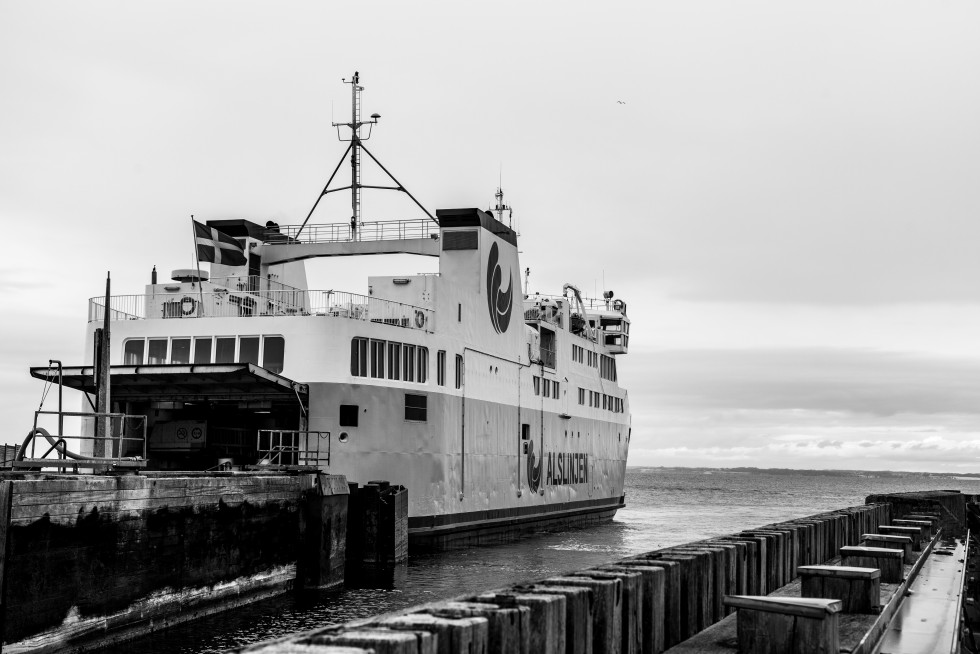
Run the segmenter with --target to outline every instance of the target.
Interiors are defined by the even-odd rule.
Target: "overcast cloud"
[[[556,293],[567,280],[590,292],[611,288],[629,303],[633,351],[618,364],[634,410],[631,464],[742,465],[940,469],[976,466],[980,428],[975,401],[980,390],[980,219],[980,77],[977,3],[709,1],[527,3],[374,2],[367,5],[303,2],[0,2],[0,215],[7,240],[0,278],[6,308],[0,357],[0,415],[11,443],[27,431],[42,388],[26,371],[52,358],[80,362],[87,298],[100,294],[109,269],[116,293],[140,293],[154,264],[164,275],[191,262],[188,217],[300,223],[343,150],[329,123],[347,116],[350,95],[339,79],[361,71],[365,112],[383,115],[368,146],[428,208],[489,205],[500,176],[522,235],[522,263],[531,268],[530,289]],[[367,274],[431,271],[433,261],[378,260],[344,273],[332,263],[310,272],[315,285],[364,292]],[[363,199],[367,219],[416,217],[412,204],[399,194],[370,194]],[[314,222],[339,222],[350,218],[345,197],[325,200]],[[383,180],[365,167],[365,184]]]

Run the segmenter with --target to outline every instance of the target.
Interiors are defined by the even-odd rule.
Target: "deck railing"
[[[314,316],[335,317],[381,323],[426,331],[432,331],[434,311],[422,307],[346,292],[329,290],[289,291],[263,291],[259,293],[235,293],[221,288],[210,292],[114,296],[110,297],[109,320],[180,319],[215,317]],[[105,314],[105,300],[102,296],[89,299],[88,322],[103,321]]]
[[[339,223],[307,225],[300,230],[300,226],[288,225],[266,230],[265,243],[288,244],[301,244],[412,239],[430,238],[439,232],[439,225],[430,219],[413,219],[409,220],[377,221],[361,223],[356,230],[352,230],[350,223]]]

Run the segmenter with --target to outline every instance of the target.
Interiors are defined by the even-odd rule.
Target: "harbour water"
[[[769,523],[864,503],[864,498],[871,493],[945,489],[980,495],[980,478],[895,473],[768,471],[734,471],[631,468],[626,477],[627,508],[620,510],[613,522],[578,530],[536,534],[509,544],[478,547],[412,558],[383,588],[350,589],[317,598],[304,599],[288,595],[204,619],[110,649],[113,654],[136,651],[146,654],[179,652],[199,654],[224,651],[232,647],[390,611],[422,603],[575,570],[638,553],[747,529]]]

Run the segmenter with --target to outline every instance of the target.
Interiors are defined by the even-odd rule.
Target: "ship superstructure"
[[[131,415],[146,415],[147,451],[151,468],[204,470],[218,464],[315,465],[360,483],[382,478],[409,488],[409,536],[417,543],[441,544],[524,530],[532,525],[583,522],[611,517],[623,504],[623,483],[630,436],[629,400],[617,377],[617,358],[628,352],[629,326],[625,303],[607,292],[601,300],[585,298],[569,284],[556,296],[522,293],[516,231],[503,222],[505,207],[500,189],[494,212],[471,208],[441,210],[419,219],[377,222],[361,220],[359,176],[355,162],[352,171],[352,220],[333,224],[262,225],[245,220],[211,220],[205,227],[235,240],[245,260],[173,271],[172,280],[148,284],[143,294],[90,300],[88,343],[109,314],[112,410]],[[439,257],[438,274],[368,277],[366,294],[307,288],[306,264],[312,258],[397,253]],[[64,384],[94,393],[90,368],[64,369]],[[351,151],[362,151],[359,89],[355,75]],[[33,369],[35,376],[46,377],[46,369]]]

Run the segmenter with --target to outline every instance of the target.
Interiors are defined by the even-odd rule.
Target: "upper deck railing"
[[[267,290],[260,293],[237,293],[222,289],[215,291],[113,296],[109,299],[109,320],[178,319],[217,317],[306,316],[335,317],[381,323],[431,332],[434,311],[422,307],[356,294],[332,290],[282,291]],[[105,315],[105,297],[90,298],[88,316],[89,322],[102,321]]]
[[[356,229],[352,229],[350,223],[337,223],[306,225],[300,233],[300,226],[287,225],[265,230],[265,243],[286,244],[339,243],[357,241],[376,241],[430,238],[439,233],[439,226],[430,219],[421,219],[365,222],[358,225]]]

